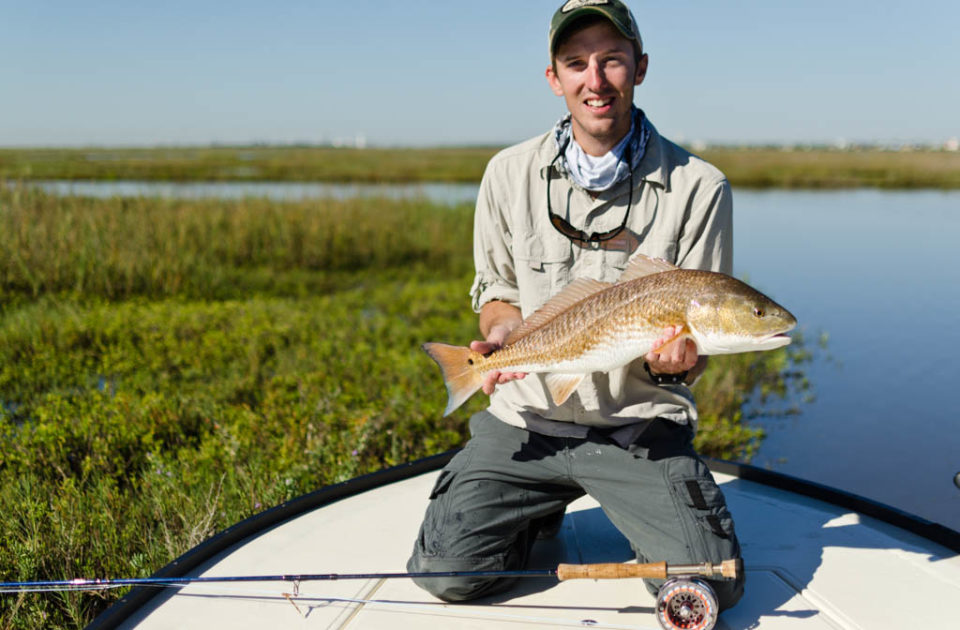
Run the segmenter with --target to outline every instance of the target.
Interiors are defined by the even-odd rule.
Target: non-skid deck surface
[[[748,571],[745,599],[721,616],[718,628],[802,629],[950,627],[952,606],[960,599],[960,559],[949,551],[893,527],[826,504],[747,481],[717,475],[734,516]],[[339,629],[463,629],[579,627],[584,628],[658,628],[654,615],[654,600],[639,580],[558,582],[549,578],[524,579],[507,594],[466,604],[441,604],[406,579],[312,582],[300,584],[297,592],[290,583],[257,583],[196,585],[165,591],[123,627],[214,630],[218,628],[279,630],[284,628]],[[195,575],[403,572],[436,472],[373,490],[306,513],[244,542],[207,563]],[[593,500],[587,496],[571,505],[557,539],[537,542],[531,563],[537,568],[553,568],[559,563],[631,562],[630,548]]]

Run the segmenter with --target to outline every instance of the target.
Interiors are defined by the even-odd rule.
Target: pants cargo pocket
[[[442,470],[431,491],[429,497],[430,501],[436,499],[437,497],[446,492],[453,480],[455,473],[454,471],[446,470]]]
[[[722,492],[716,483],[709,477],[683,478],[673,484],[673,491],[675,495],[686,508],[687,513],[696,525],[690,528],[690,533],[699,540],[702,550],[708,555],[698,561],[717,561],[739,556],[739,548],[735,535],[733,519],[728,509]]]
[[[469,448],[463,450],[456,455],[439,474],[429,494],[429,503],[418,536],[416,548],[418,553],[424,556],[443,556],[449,553],[450,539],[450,521],[451,503],[455,500],[450,495],[449,491],[455,480],[469,464],[472,457],[472,453]]]
[[[684,485],[690,500],[690,506],[703,513],[698,515],[698,519],[703,527],[721,538],[731,538],[733,534],[733,520],[728,510],[722,493],[716,483],[711,480],[695,479],[684,480]]]

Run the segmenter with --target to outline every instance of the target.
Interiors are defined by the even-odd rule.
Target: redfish
[[[502,347],[486,356],[465,347],[430,342],[421,346],[440,367],[449,394],[444,416],[453,412],[481,387],[484,375],[490,371],[546,373],[545,382],[556,405],[563,404],[588,373],[611,371],[683,337],[694,340],[700,355],[726,354],[779,348],[791,343],[786,333],[796,327],[796,319],[789,311],[743,282],[723,273],[681,269],[661,259],[654,259],[637,254],[615,284],[582,278],[574,281],[535,312],[510,334]],[[666,342],[654,347],[666,327],[679,327],[679,332]]]

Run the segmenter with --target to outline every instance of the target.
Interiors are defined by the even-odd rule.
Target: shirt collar
[[[647,121],[650,131],[650,135],[644,155],[634,172],[637,183],[644,181],[657,185],[665,190],[669,190],[667,175],[668,171],[662,144],[662,138],[648,117]],[[556,150],[552,130],[545,135],[540,148],[538,159],[540,165],[539,172],[541,179],[546,179],[547,170],[556,155]],[[561,177],[559,170],[554,166],[554,176]]]

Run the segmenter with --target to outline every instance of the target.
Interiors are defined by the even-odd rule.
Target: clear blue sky
[[[289,2],[125,1],[0,0],[0,145],[110,145],[325,141],[362,135],[372,145],[504,144],[544,132],[563,112],[562,102],[545,85],[548,21],[560,0],[417,1],[323,0]],[[658,2],[630,0],[650,56],[650,70],[635,99],[661,131],[676,140],[719,142],[832,142],[836,141],[939,142],[960,135],[960,3],[946,0],[882,1],[671,0]]]

